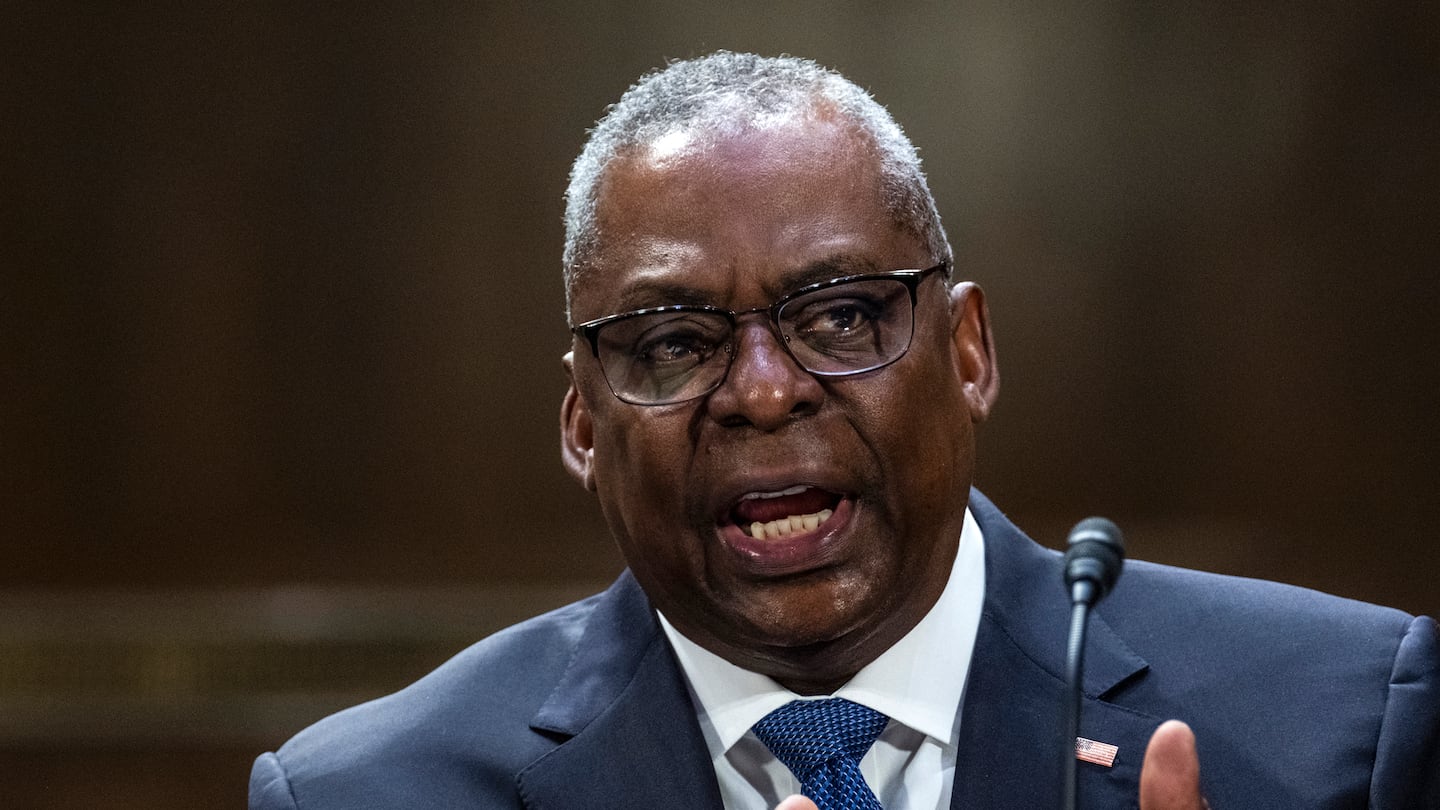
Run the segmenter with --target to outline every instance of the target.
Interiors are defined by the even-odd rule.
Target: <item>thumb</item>
[[[1200,792],[1198,755],[1196,751],[1194,734],[1186,724],[1177,720],[1171,720],[1162,724],[1152,736],[1146,750],[1140,780],[1140,810],[1201,810],[1208,807]]]
[[[777,806],[775,810],[819,810],[814,802],[805,796],[796,794],[785,799]]]

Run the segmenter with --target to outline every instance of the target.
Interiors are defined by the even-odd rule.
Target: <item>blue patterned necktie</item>
[[[859,763],[889,721],[885,715],[842,698],[829,698],[824,700],[793,701],[768,714],[752,727],[752,731],[801,782],[802,792],[822,810],[884,810],[860,772]]]

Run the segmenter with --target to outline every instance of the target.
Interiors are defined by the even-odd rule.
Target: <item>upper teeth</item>
[[[742,496],[742,500],[763,499],[770,499],[803,493],[809,488],[802,485],[796,485],[781,491],[775,492],[750,492]]]
[[[785,537],[791,534],[806,531],[811,531],[827,520],[834,513],[829,509],[824,509],[819,512],[805,515],[792,516],[764,523],[757,521],[752,523],[749,528],[752,536],[757,539],[775,539]]]

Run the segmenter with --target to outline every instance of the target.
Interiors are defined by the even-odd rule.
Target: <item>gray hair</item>
[[[697,59],[674,62],[641,78],[600,118],[573,166],[566,194],[564,264],[567,315],[575,284],[601,241],[596,212],[602,176],[613,160],[626,149],[647,144],[678,130],[734,132],[758,121],[811,112],[819,102],[831,107],[872,140],[880,165],[883,198],[897,225],[922,239],[936,260],[949,258],[949,245],[915,148],[886,109],[853,82],[813,61],[789,56],[769,57],[721,51]]]

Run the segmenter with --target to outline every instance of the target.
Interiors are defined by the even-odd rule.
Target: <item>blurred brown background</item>
[[[560,471],[556,427],[566,337],[559,274],[561,192],[588,125],[640,74],[666,60],[722,48],[803,54],[840,69],[888,105],[922,150],[962,270],[988,289],[1005,379],[999,411],[982,432],[980,485],[1040,541],[1057,546],[1075,519],[1102,512],[1126,527],[1134,556],[1298,583],[1418,612],[1440,613],[1437,319],[1440,305],[1440,13],[1434,3],[1147,3],[615,3],[379,3],[223,7],[219,4],[7,5],[0,13],[0,782],[2,807],[242,807],[250,759],[325,712],[401,686],[484,633],[600,586],[621,566],[591,500]]]

